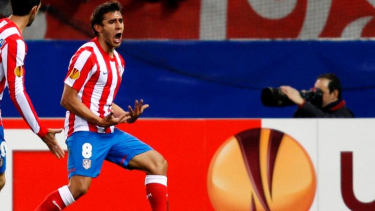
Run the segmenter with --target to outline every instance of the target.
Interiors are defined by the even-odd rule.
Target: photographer
[[[280,88],[283,93],[293,102],[298,105],[298,108],[292,117],[299,118],[353,118],[354,116],[351,110],[344,106],[346,101],[342,100],[341,93],[342,89],[341,84],[337,76],[333,74],[323,74],[318,77],[313,89],[318,90],[319,88],[322,92],[322,105],[317,106],[308,101],[304,100],[301,96],[300,92],[293,88],[289,86],[281,86]]]

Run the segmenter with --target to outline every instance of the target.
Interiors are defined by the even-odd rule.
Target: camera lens
[[[262,104],[265,106],[276,107],[282,107],[286,106],[295,105],[281,90],[280,88],[273,88],[269,87],[262,90],[261,97]]]

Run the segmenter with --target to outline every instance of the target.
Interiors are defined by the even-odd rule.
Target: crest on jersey
[[[4,45],[5,41],[4,39],[0,39],[0,48]]]
[[[120,65],[118,65],[118,71],[120,75],[121,77],[122,75],[124,70],[122,66]]]
[[[75,68],[71,71],[71,72],[69,76],[71,79],[75,80],[79,78],[80,74],[79,70]]]
[[[83,159],[83,166],[86,170],[90,168],[91,166],[91,160],[89,159]]]
[[[14,71],[15,75],[18,77],[20,77],[24,75],[24,71],[22,66],[17,66]]]

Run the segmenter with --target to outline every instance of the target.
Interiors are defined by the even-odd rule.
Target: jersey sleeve
[[[73,88],[79,92],[80,90],[84,85],[90,77],[95,70],[96,66],[94,56],[90,51],[86,50],[82,49],[84,50],[80,50],[73,56],[69,65],[68,73],[65,79],[64,83],[69,86]]]
[[[2,52],[2,60],[6,62],[6,74],[5,74],[11,99],[13,103],[23,118],[27,123],[34,133],[36,133],[39,137],[43,138],[47,134],[48,130],[44,125],[42,125],[35,110],[31,101],[26,91],[24,84],[25,69],[24,68],[24,61],[26,53],[26,46],[23,40],[19,39],[10,42],[5,46]]]

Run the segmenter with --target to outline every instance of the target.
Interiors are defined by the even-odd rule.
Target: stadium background
[[[188,127],[196,128],[189,135],[196,133],[201,127],[188,125],[192,118],[205,120],[224,118],[242,125],[227,134],[233,134],[244,127],[242,120],[252,118],[290,118],[295,110],[295,106],[283,108],[268,108],[261,105],[260,93],[263,88],[290,85],[299,89],[308,89],[313,86],[316,76],[322,73],[332,72],[338,75],[343,85],[343,98],[358,118],[374,118],[375,86],[375,61],[372,57],[375,47],[372,38],[375,33],[375,0],[358,0],[354,2],[349,0],[287,0],[283,1],[269,0],[122,0],[125,23],[124,42],[118,50],[126,60],[126,66],[123,83],[115,102],[122,106],[132,105],[135,99],[142,98],[152,106],[144,113],[144,118],[149,118],[151,128],[156,127],[161,118],[178,124],[169,128],[175,135],[181,129],[186,134]],[[42,10],[35,22],[24,34],[28,47],[28,54],[26,58],[26,88],[40,117],[48,118],[63,118],[64,110],[59,104],[65,75],[70,58],[77,48],[93,36],[88,22],[91,11],[103,0],[68,0],[62,1],[44,0]],[[2,102],[2,116],[8,118],[19,118],[18,114],[7,95]],[[174,153],[162,144],[159,149],[175,165],[171,166],[172,175],[182,167]],[[215,144],[205,142],[202,153],[198,158],[204,157],[207,164],[216,148],[207,151],[207,146],[219,146],[225,137]],[[5,17],[10,14],[8,0],[0,0],[0,14]],[[211,210],[206,193],[201,193],[204,200],[202,210]],[[180,141],[168,136],[167,144]],[[164,138],[156,138],[150,145],[155,145]],[[168,132],[164,130],[158,137],[165,137]],[[141,122],[140,129],[149,130]],[[53,183],[53,189],[62,183]],[[201,159],[187,162],[200,163]],[[175,150],[179,148],[177,142],[175,147],[169,148]],[[205,128],[205,133],[214,133]],[[142,136],[142,132],[138,130],[137,135]],[[191,179],[186,175],[186,182]],[[137,124],[128,127],[136,128]],[[205,186],[200,191],[205,191]]]

